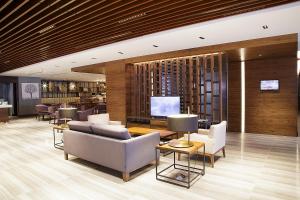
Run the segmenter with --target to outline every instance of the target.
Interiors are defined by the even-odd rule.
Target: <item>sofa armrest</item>
[[[209,135],[210,130],[208,129],[198,129],[198,134]]]
[[[216,142],[214,138],[210,138],[208,135],[204,135],[195,133],[191,133],[193,134],[190,134],[190,140],[193,141],[204,142],[205,144],[206,153],[213,154],[215,153],[215,146]],[[188,136],[186,133],[184,136],[185,141],[186,139],[187,141]],[[203,150],[201,147],[200,152],[204,151]]]
[[[122,125],[121,122],[122,121],[109,121],[109,125]]]
[[[146,135],[141,136],[124,141],[125,143],[125,166],[126,172],[131,172],[144,166],[155,160],[155,147],[160,144],[159,143],[160,139],[160,135],[158,132],[154,132]]]

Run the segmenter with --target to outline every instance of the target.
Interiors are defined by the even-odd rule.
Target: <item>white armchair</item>
[[[223,151],[223,155],[225,158],[225,154],[226,134],[226,129],[227,123],[226,121],[222,121],[221,123],[213,125],[211,125],[210,129],[198,129],[198,133],[194,133],[190,134],[190,140],[193,141],[197,141],[204,142],[205,144],[205,155],[210,157],[210,159],[212,167],[214,167],[214,158],[215,154],[222,150]],[[185,134],[183,138],[187,140],[187,134]],[[202,150],[199,151],[202,152]]]
[[[109,114],[107,113],[102,113],[104,114],[100,114],[90,115],[88,117],[88,122],[95,123],[93,124],[98,124],[113,125],[125,127],[125,126],[121,124],[121,121],[111,121],[109,117]]]

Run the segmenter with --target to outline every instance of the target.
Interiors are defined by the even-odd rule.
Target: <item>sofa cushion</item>
[[[128,129],[122,127],[111,125],[92,125],[91,128],[94,134],[102,136],[111,137],[109,138],[114,138],[122,140],[126,140],[131,138],[130,134],[128,133]]]
[[[105,125],[109,124],[109,114],[107,113],[102,113],[104,114],[100,114],[90,115],[88,117],[88,121],[95,124],[107,124]]]
[[[68,121],[69,129],[71,130],[87,133],[92,133],[91,125],[92,125],[94,124],[90,122],[76,121],[70,121],[69,123]]]

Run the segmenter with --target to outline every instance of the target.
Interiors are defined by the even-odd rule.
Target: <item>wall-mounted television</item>
[[[180,97],[178,96],[163,96],[159,97],[151,97],[151,116],[156,117],[167,117],[168,115],[179,114],[180,114]]]
[[[263,91],[279,91],[279,80],[261,80],[260,83],[260,90]]]

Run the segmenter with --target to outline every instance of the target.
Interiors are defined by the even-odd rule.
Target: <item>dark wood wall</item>
[[[235,132],[241,132],[241,63],[239,62],[230,62],[228,65],[228,131]]]
[[[297,68],[296,58],[275,58],[264,60],[246,61],[245,66],[245,89],[245,132],[256,133],[275,134],[280,135],[297,136],[297,112],[298,108],[297,95]],[[280,88],[279,92],[260,92],[260,81],[265,79],[278,79],[280,82]]]

